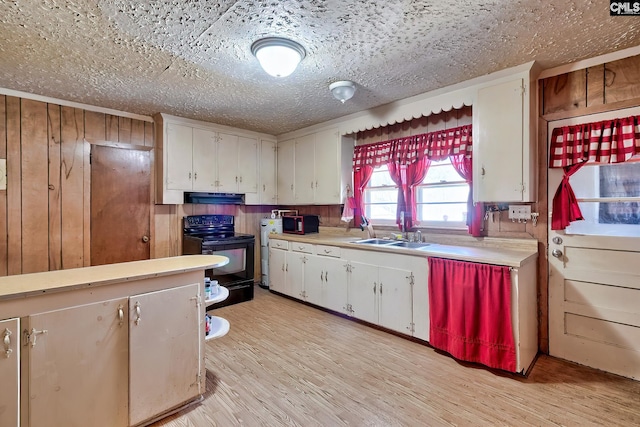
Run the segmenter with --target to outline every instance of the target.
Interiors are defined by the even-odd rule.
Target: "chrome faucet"
[[[422,242],[422,235],[421,230],[417,230],[414,234],[414,240],[417,242]]]
[[[401,210],[400,215],[401,227],[402,239],[407,239],[407,236],[405,224],[405,212]]]

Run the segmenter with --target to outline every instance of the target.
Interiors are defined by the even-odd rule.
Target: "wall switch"
[[[7,186],[7,176],[6,159],[0,159],[0,190],[6,190]]]
[[[509,205],[509,212],[508,217],[513,221],[517,220],[519,221],[526,221],[531,219],[531,205]]]

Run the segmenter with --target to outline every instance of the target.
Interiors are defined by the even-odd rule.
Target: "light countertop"
[[[71,269],[8,276],[0,277],[0,299],[29,295],[58,290],[70,290],[90,286],[97,286],[133,280],[138,280],[222,266],[229,262],[228,258],[216,255],[190,255],[103,265]]]
[[[279,239],[288,241],[308,243],[316,245],[328,245],[351,249],[366,250],[391,253],[398,253],[415,256],[445,258],[465,261],[507,266],[517,268],[536,259],[538,255],[536,239],[495,239],[495,244],[491,245],[486,244],[474,246],[453,244],[431,243],[426,239],[429,246],[419,249],[412,249],[393,247],[386,247],[382,245],[370,245],[353,243],[363,238],[355,236],[321,232],[317,233],[304,235],[286,234],[271,235],[269,239]],[[490,243],[490,239],[485,239]]]

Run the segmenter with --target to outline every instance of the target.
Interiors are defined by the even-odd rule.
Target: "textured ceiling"
[[[5,0],[0,3],[0,87],[145,115],[160,112],[274,134],[279,134],[419,94],[533,60],[548,68],[640,44],[640,17],[609,17],[609,0],[552,1],[534,0],[495,0],[491,1],[443,0],[406,1],[310,0],[213,1],[197,0],[138,1],[130,0]],[[308,54],[293,75],[279,80],[264,73],[250,51],[251,42],[266,36],[284,36],[302,43]],[[357,82],[356,96],[342,106],[328,91],[329,82],[347,79]]]

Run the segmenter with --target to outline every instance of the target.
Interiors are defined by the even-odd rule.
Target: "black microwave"
[[[318,233],[319,229],[319,215],[298,215],[296,216],[283,216],[282,221],[283,233],[298,234]]]

